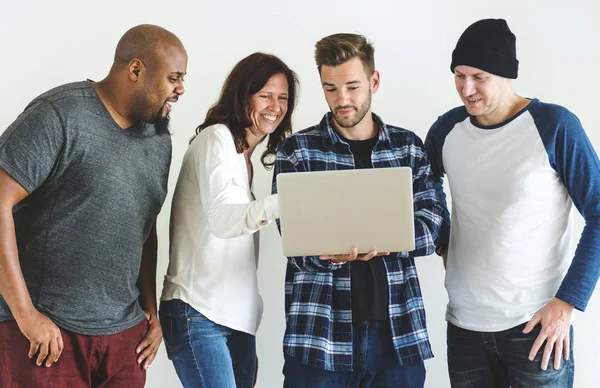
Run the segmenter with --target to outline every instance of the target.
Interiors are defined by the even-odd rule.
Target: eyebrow
[[[276,94],[276,92],[266,91],[260,91],[255,94],[270,94],[268,95]],[[289,94],[286,92],[282,93],[280,93],[280,95],[284,95],[286,96]]]
[[[352,81],[346,82],[345,85],[348,85],[360,83],[360,81],[358,80],[354,80]],[[335,85],[327,82],[323,82],[322,85],[325,86],[335,87]]]
[[[187,73],[176,71],[169,73],[171,74],[175,74],[179,76],[185,76]]]

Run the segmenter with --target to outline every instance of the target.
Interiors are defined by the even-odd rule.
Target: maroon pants
[[[15,321],[0,323],[0,387],[5,388],[37,387],[41,388],[50,387],[128,387],[144,387],[147,373],[136,362],[136,348],[147,332],[147,321],[145,320],[139,324],[118,334],[102,336],[89,336],[77,334],[61,329],[64,345],[64,349],[58,361],[49,367],[35,365],[36,357],[28,358],[29,342],[19,329]]]

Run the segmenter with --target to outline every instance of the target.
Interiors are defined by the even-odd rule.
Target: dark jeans
[[[210,320],[186,303],[180,300],[173,300],[160,303],[159,315],[163,331],[163,335],[168,357],[173,363],[179,378],[184,387],[215,388],[251,388],[253,384],[256,361],[256,353],[255,336],[220,325]]]
[[[28,354],[30,342],[20,331],[15,321],[0,322],[0,388],[18,388],[25,387],[48,388],[60,387],[81,388],[100,387],[104,388],[137,387],[145,387],[146,372],[137,362],[136,348],[147,333],[148,322],[144,320],[131,328],[115,334],[94,336],[82,335],[61,329],[64,346],[62,354],[57,362],[48,367],[35,365],[36,357],[29,359]]]
[[[570,328],[570,356],[568,361],[562,359],[560,369],[554,370],[554,350],[551,355],[547,370],[541,370],[541,361],[545,344],[541,348],[532,362],[528,358],[529,353],[541,329],[540,324],[529,334],[521,333],[526,324],[522,324],[513,328],[499,332],[478,332],[463,329],[448,323],[447,334],[447,350],[448,366],[451,384],[452,388],[478,388],[482,387],[499,388],[524,388],[528,387],[561,388],[573,388],[574,369],[573,350],[573,327]]]
[[[285,377],[284,388],[345,388],[356,387],[423,388],[425,380],[425,368],[423,362],[399,366],[394,346],[388,321],[366,321],[354,325],[353,342],[353,371],[328,371],[305,365],[295,358],[285,354],[283,373]]]

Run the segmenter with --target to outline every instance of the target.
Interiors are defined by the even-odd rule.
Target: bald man
[[[0,137],[0,319],[0,387],[144,387],[147,368],[153,360],[162,339],[161,328],[156,314],[155,283],[157,241],[155,221],[167,194],[167,181],[171,157],[171,142],[168,128],[169,114],[173,105],[184,92],[183,80],[187,67],[187,54],[180,40],[170,32],[158,26],[140,25],[127,31],[118,43],[113,64],[107,77],[100,82],[84,81],[59,86],[34,99]]]

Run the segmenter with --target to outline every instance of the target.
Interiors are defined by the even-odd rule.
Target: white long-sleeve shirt
[[[238,154],[230,131],[225,125],[217,124],[203,130],[193,141],[185,154],[173,198],[170,228],[170,260],[161,298],[162,301],[179,299],[187,303],[214,322],[227,327],[254,335],[258,328],[262,315],[262,300],[259,293],[256,273],[258,258],[258,230],[278,216],[277,196],[273,195],[261,200],[254,200],[249,182],[248,171],[244,154]]]

